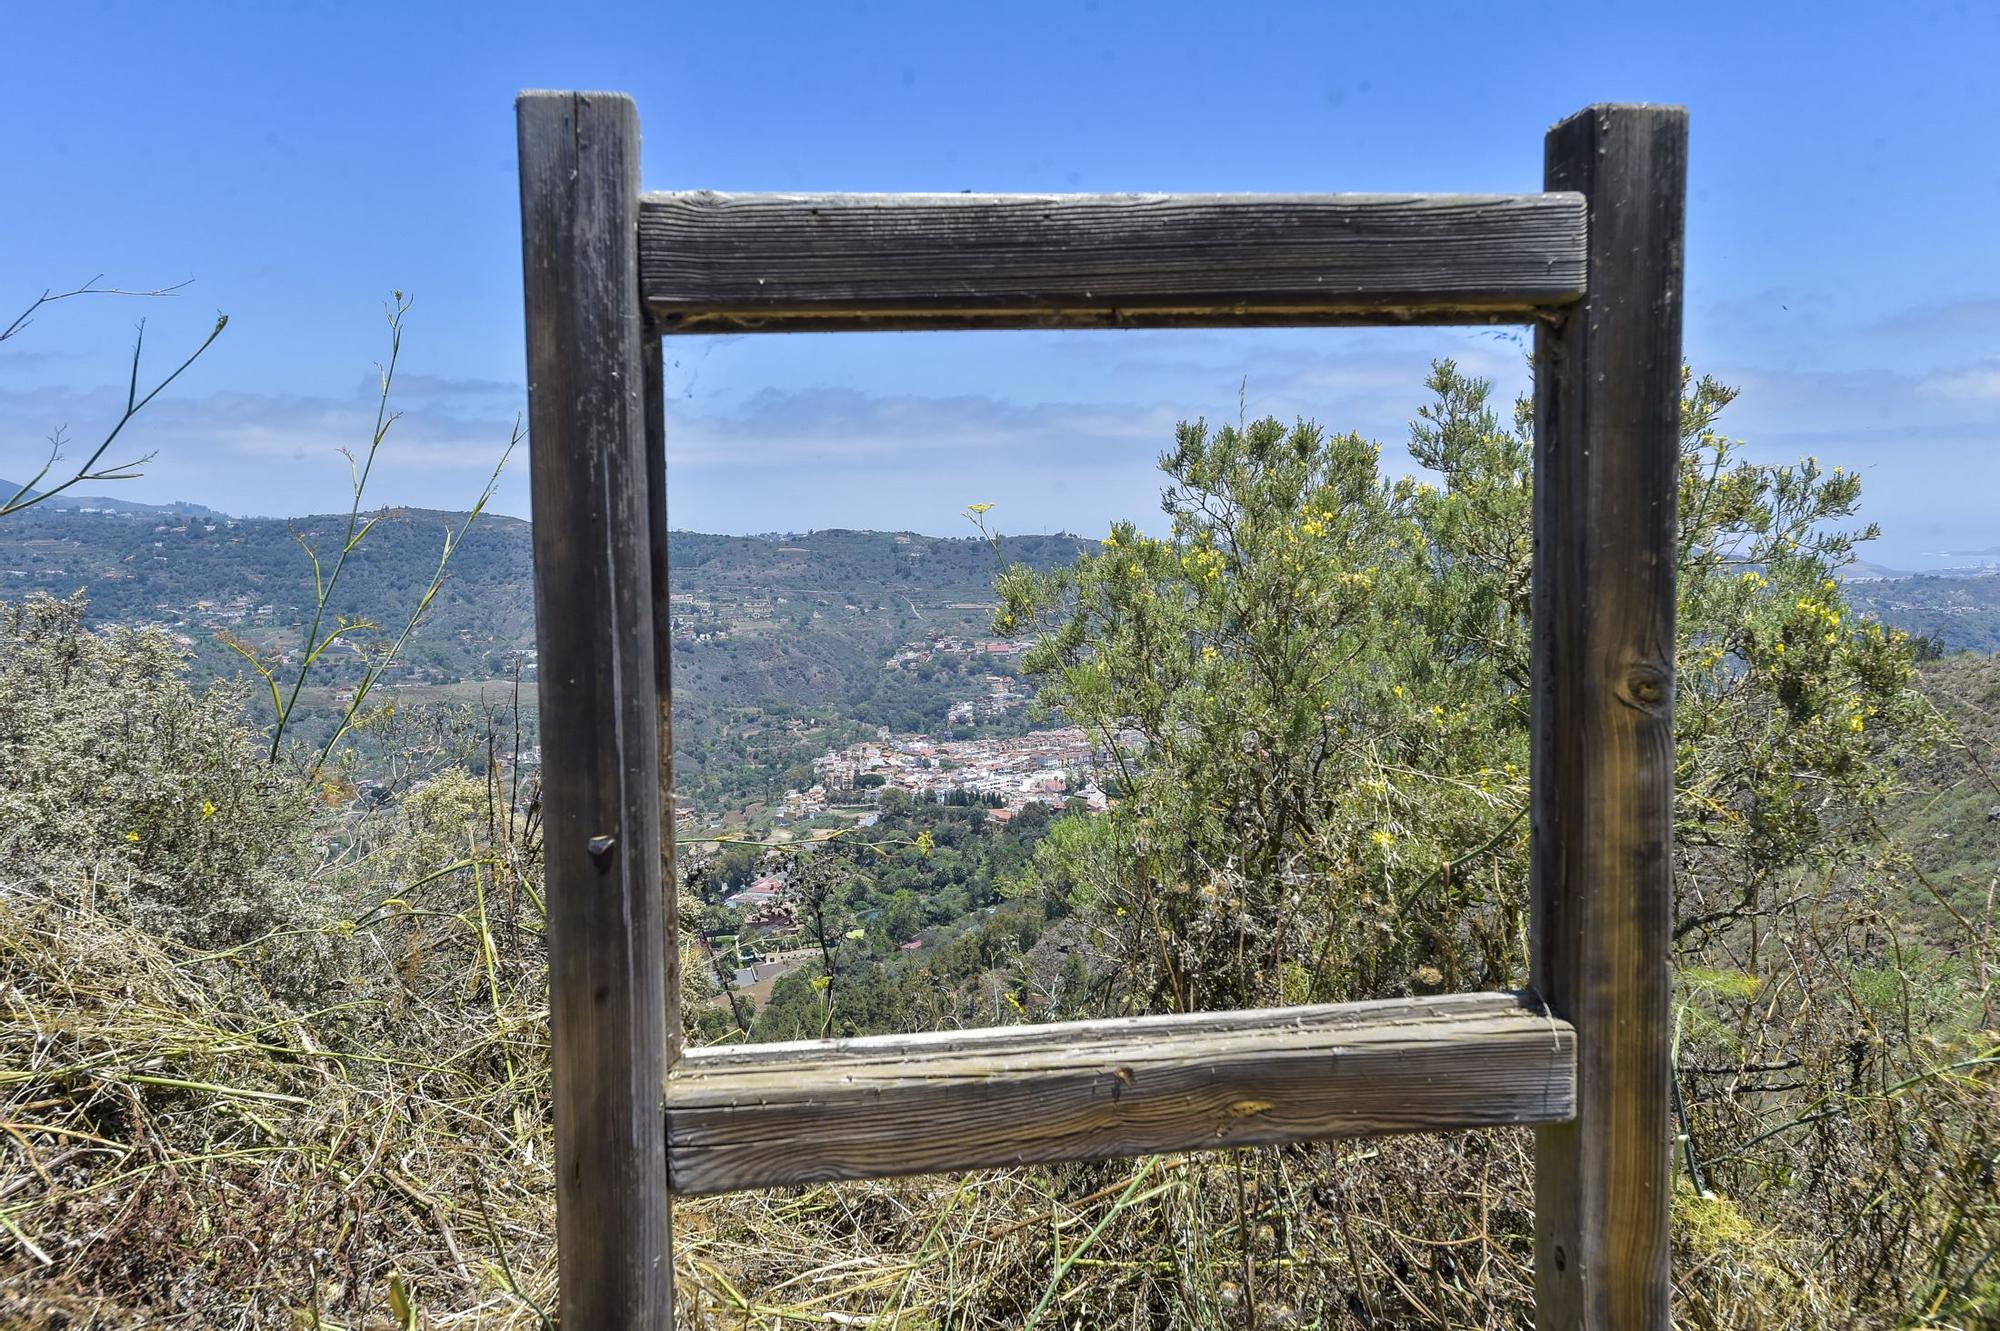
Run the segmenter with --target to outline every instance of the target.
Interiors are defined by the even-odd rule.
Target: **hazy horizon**
[[[887,535],[909,535],[928,539],[982,541],[991,538],[973,529],[969,518],[960,513],[965,531],[931,530],[906,526],[867,526],[838,523],[802,528],[778,528],[726,530],[671,522],[670,531],[679,534],[760,540],[775,540],[844,532]],[[1918,565],[1905,567],[1873,557],[1873,545],[1862,545],[1857,556],[1863,563],[1915,573],[1959,568],[1937,562],[1958,559],[2000,559],[2000,545],[1918,552]],[[167,507],[178,504],[207,509],[230,519],[252,521],[297,521],[309,518],[344,517],[348,509],[322,509],[293,513],[248,513],[229,511],[187,495],[164,500],[133,500],[127,495],[122,502]],[[992,511],[986,515],[988,532],[1002,536],[1070,537],[1083,540],[1099,539],[1088,532],[1068,527],[1008,528],[998,524]],[[418,504],[368,504],[362,510],[363,516],[396,508],[461,517],[466,509]],[[97,500],[116,504],[122,499],[115,490],[67,490],[61,497],[71,505]],[[501,519],[529,523],[530,516],[489,511],[483,520]],[[0,495],[12,493],[19,483],[0,475]]]

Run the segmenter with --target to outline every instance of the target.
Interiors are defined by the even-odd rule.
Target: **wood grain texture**
[[[1575,194],[1477,195],[742,195],[705,192],[647,194],[639,218],[644,297],[664,331],[701,332],[866,329],[1280,325],[1521,321],[1580,298],[1585,284],[1583,204]]]
[[[666,1047],[666,895],[661,891],[660,774],[645,391],[636,246],[639,147],[636,111],[629,99],[613,95],[528,93],[518,103],[549,958],[561,1324],[566,1327],[668,1328],[673,1321],[667,1177],[660,1131]]]
[[[1472,995],[1177,1017],[1159,1017],[687,1051],[669,1083],[667,1133],[671,1177],[677,1193],[708,1193],[811,1182],[1389,1133],[1556,1121],[1572,1113],[1573,1043],[1570,1030],[1515,994]]]
[[[1672,863],[1675,557],[1687,118],[1680,108],[1603,106],[1584,111],[1549,132],[1545,182],[1550,189],[1581,191],[1589,201],[1590,282],[1584,303],[1538,333],[1532,689],[1532,967],[1534,989],[1577,1030],[1577,1113],[1574,1121],[1539,1130],[1537,1148],[1537,1327],[1545,1331],[1644,1331],[1669,1325],[1670,1021],[1669,944]]]

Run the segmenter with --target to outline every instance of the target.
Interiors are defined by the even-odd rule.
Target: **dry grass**
[[[1162,1157],[1134,1162],[806,1190],[796,1195],[683,1207],[677,1220],[685,1263],[698,1277],[699,1306],[682,1313],[702,1325],[764,1327],[816,1321],[891,1326],[1097,1326],[1518,1325],[1532,1301],[1523,1255],[1529,1213],[1501,1190],[1526,1165],[1524,1134],[1458,1139],[1407,1140],[1222,1155]],[[1462,1205],[1412,1207],[1407,1185],[1418,1179]]]
[[[431,1327],[540,1325],[551,1282],[549,1136],[532,1060],[544,1037],[537,1013],[521,1008],[499,1023],[462,1027],[456,1050],[335,1047],[313,1031],[352,1028],[347,1003],[301,1015],[271,1001],[232,956],[188,957],[89,908],[15,886],[0,889],[0,1225],[0,1324],[11,1326],[392,1326],[390,1282],[405,1290]]]
[[[399,1326],[398,1299],[421,1326],[539,1327],[552,1302],[553,1262],[543,1014],[529,1003],[533,966],[465,976],[501,1001],[464,1007],[447,1031],[434,1005],[406,1042],[336,1047],[388,1000],[358,985],[348,1002],[297,1014],[273,1002],[250,977],[243,955],[184,956],[87,906],[19,887],[0,888],[0,1226],[0,1324],[11,1326]],[[1421,1309],[1453,1325],[1510,1325],[1528,1304],[1525,1133],[1187,1157],[816,1188],[686,1203],[676,1214],[681,1317],[688,1326],[1182,1326],[1404,1324]]]
[[[308,1013],[278,1004],[256,981],[249,949],[193,956],[95,910],[81,891],[0,886],[0,1327],[547,1327],[554,1277],[544,1009],[532,930],[517,937],[476,910],[407,925],[366,947],[385,979],[357,978]],[[688,1327],[1519,1327],[1532,1313],[1532,1138],[1510,1130],[810,1188],[685,1203],[676,1214],[680,1322]],[[1677,1317],[1697,1328],[1994,1325],[1978,1291],[1997,1226],[1990,1168],[2000,1107],[1978,1048],[1935,1053],[1934,1071],[1903,1087],[1885,1063],[1873,1094],[1799,1128],[1741,1094],[1699,1099],[1691,1108],[1705,1167],[1722,1194],[1677,1197]]]

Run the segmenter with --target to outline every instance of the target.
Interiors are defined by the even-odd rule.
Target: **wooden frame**
[[[671,1326],[670,1196],[834,1179],[1498,1124],[1537,1124],[1537,1325],[1546,1328],[1665,1328],[1668,1308],[1668,1000],[1675,524],[1686,115],[1678,108],[1595,106],[1549,132],[1544,193],[1506,196],[1086,196],[641,194],[636,109],[617,94],[527,93],[518,101],[548,897],[561,1315],[566,1326],[664,1328]],[[661,336],[706,331],[1380,324],[1532,322],[1537,356],[1532,795],[1532,992],[679,1052],[672,848]]]

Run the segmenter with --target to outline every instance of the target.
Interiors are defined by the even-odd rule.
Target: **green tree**
[[[1023,663],[1049,704],[1099,736],[1128,795],[1100,831],[1051,837],[1036,869],[1059,911],[1086,901],[1118,960],[1120,1008],[1178,1010],[1516,985],[1525,981],[1526,773],[1532,439],[1525,405],[1503,423],[1485,383],[1438,363],[1409,443],[1421,478],[1385,478],[1375,444],[1308,424],[1184,425],[1163,462],[1168,533],[1156,540],[1123,523],[1068,569],[1006,571],[996,629],[1040,636]],[[1826,873],[1866,852],[1871,817],[1895,787],[1883,751],[1927,734],[1910,643],[1845,611],[1833,573],[1868,533],[1838,530],[1859,501],[1858,479],[1836,468],[1750,464],[1713,426],[1733,393],[1701,379],[1684,396],[1679,677],[1680,934],[1694,943],[1766,914],[1804,872]]]

